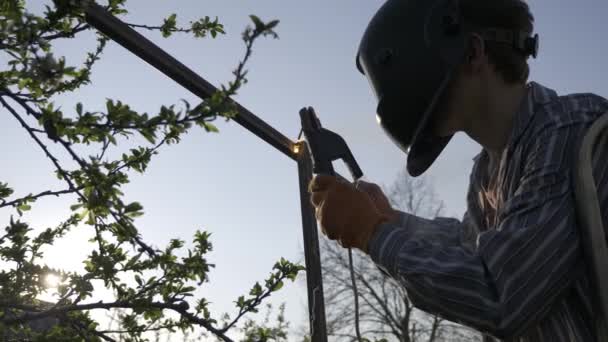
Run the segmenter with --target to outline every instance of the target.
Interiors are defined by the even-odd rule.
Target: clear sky
[[[239,35],[253,13],[265,20],[280,19],[279,40],[258,40],[250,65],[249,82],[237,97],[238,101],[289,137],[295,139],[299,131],[299,108],[310,105],[315,108],[325,126],[341,134],[348,142],[368,180],[388,185],[404,165],[405,157],[384,135],[375,120],[375,101],[366,81],[357,71],[354,64],[356,48],[366,24],[383,1],[312,0],[304,1],[183,0],[170,1],[129,0],[127,21],[134,23],[160,23],[163,17],[175,11],[181,24],[206,15],[219,17],[228,33],[215,40],[195,40],[189,36],[178,35],[166,40],[156,33],[144,34],[215,85],[227,81],[244,51]],[[159,246],[176,237],[188,240],[196,229],[210,230],[215,248],[209,257],[217,266],[211,273],[211,282],[199,291],[213,302],[214,313],[234,312],[231,302],[249,289],[256,280],[263,280],[276,260],[282,257],[297,261],[302,259],[302,240],[296,164],[236,124],[221,122],[219,135],[195,129],[179,145],[163,149],[150,166],[146,176],[135,176],[125,190],[128,198],[144,203],[146,215],[137,221],[145,239]],[[528,2],[536,18],[536,30],[541,37],[539,58],[531,62],[531,79],[554,88],[560,93],[591,92],[608,97],[607,56],[608,2],[600,0],[575,1],[557,0],[536,0]],[[114,43],[110,45],[94,72],[93,85],[58,101],[65,108],[72,108],[76,102],[83,102],[87,109],[101,109],[106,98],[120,99],[138,110],[153,113],[163,104],[177,103],[182,97],[196,103],[194,96]],[[62,187],[50,173],[51,165],[12,118],[4,114],[0,118],[0,159],[3,169],[0,180],[15,186],[18,194]],[[465,209],[464,198],[473,157],[481,148],[464,135],[457,135],[428,173],[440,197],[446,202],[448,215],[460,217]],[[48,263],[72,269],[82,268],[80,262],[90,247],[86,242],[87,232],[76,232],[49,251]],[[306,321],[306,290],[302,282],[286,285],[274,301],[286,301],[288,317],[296,326]],[[41,228],[56,223],[66,215],[69,201],[41,201],[26,218]],[[83,39],[60,46],[71,61],[78,61],[94,43],[89,34]],[[37,9],[48,1],[29,0],[27,5]]]

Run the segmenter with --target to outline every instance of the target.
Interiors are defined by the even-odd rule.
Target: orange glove
[[[338,240],[341,246],[347,248],[358,248],[367,253],[369,242],[379,224],[393,219],[392,209],[388,210],[387,207],[380,209],[376,206],[372,198],[368,193],[358,189],[352,184],[340,180],[332,176],[318,175],[309,183],[309,191],[311,195],[311,201],[316,210],[316,217],[320,224],[322,232],[331,240]],[[388,201],[385,201],[389,208]]]
[[[360,180],[355,183],[355,187],[360,190],[365,192],[370,196],[376,207],[380,212],[387,215],[392,219],[396,219],[398,215],[398,211],[394,210],[390,204],[389,200],[385,195],[381,188],[377,184],[365,182]]]

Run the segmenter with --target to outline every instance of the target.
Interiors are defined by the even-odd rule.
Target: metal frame
[[[312,177],[312,162],[305,142],[295,142],[285,136],[241,105],[235,101],[238,110],[238,114],[233,120],[293,160],[297,162],[298,168],[304,245],[308,295],[310,332],[312,342],[327,342],[326,323],[317,224],[314,212],[309,198],[308,185]],[[167,76],[202,99],[207,99],[216,92],[217,88],[139,33],[117,18],[109,13],[103,7],[91,1],[86,4],[85,12],[87,22],[119,44],[160,71]]]
[[[299,152],[298,165],[298,170],[300,189],[301,212],[304,244],[307,281],[310,330],[311,341],[316,342],[327,342],[326,322],[323,289],[317,222],[308,191],[308,185],[312,177],[313,171],[312,160],[305,142],[303,142]]]

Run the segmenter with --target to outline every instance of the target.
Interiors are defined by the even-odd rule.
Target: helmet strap
[[[512,30],[501,28],[482,28],[480,33],[484,40],[494,42],[511,45],[513,48],[527,56],[537,57],[539,48],[539,38],[538,33],[532,36],[528,33],[524,31]],[[457,34],[463,30],[478,31],[473,27],[465,27],[467,23],[462,18],[459,9],[459,0],[448,0],[448,12],[443,18],[442,24],[444,32],[449,35]]]
[[[538,34],[531,36],[526,32],[497,28],[485,28],[480,33],[484,40],[494,42],[510,45],[516,50],[521,52],[527,56],[537,57],[539,46],[539,38]]]

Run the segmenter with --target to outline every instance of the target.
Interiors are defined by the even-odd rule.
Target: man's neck
[[[507,143],[514,125],[515,117],[526,94],[526,86],[523,84],[505,85],[487,97],[484,105],[480,105],[478,109],[472,113],[464,130],[469,136],[485,148],[490,154],[495,156],[500,154],[503,150]]]

